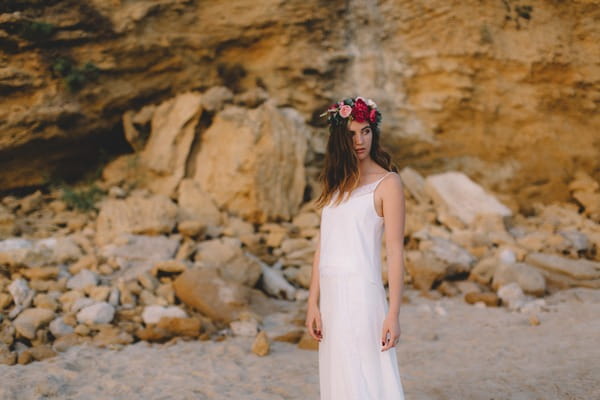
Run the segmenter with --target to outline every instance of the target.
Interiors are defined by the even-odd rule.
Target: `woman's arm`
[[[385,179],[382,183],[383,214],[384,218],[387,263],[388,267],[389,301],[389,308],[382,335],[382,340],[383,350],[386,350],[394,345],[396,340],[400,334],[399,322],[398,322],[403,291],[404,273],[404,238],[405,216],[405,202],[403,186],[400,176],[396,174],[392,174],[393,178]],[[389,343],[386,337],[389,330]]]
[[[390,180],[383,193],[383,205],[386,247],[386,252],[388,268],[388,279],[390,298],[389,314],[395,315],[396,319],[399,315],[403,288],[404,274],[404,237],[405,215],[405,202],[402,183],[399,175],[392,175],[396,178]]]
[[[309,290],[308,302],[313,304],[318,305],[319,295],[320,294],[319,289],[319,268],[320,246],[320,231],[317,235],[317,243],[316,250],[314,255],[313,260],[311,275],[311,280]]]
[[[320,310],[318,308],[320,291],[319,270],[320,246],[320,230],[317,236],[317,244],[312,267],[307,308],[307,315],[305,323],[309,333],[316,341],[322,339]]]

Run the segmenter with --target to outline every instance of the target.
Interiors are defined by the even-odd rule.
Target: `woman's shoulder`
[[[390,186],[402,189],[403,187],[403,183],[401,178],[398,172],[394,171],[386,171],[382,176],[380,183],[381,184],[377,186],[383,186],[390,187]]]

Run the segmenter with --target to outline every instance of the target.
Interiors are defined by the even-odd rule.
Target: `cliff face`
[[[379,1],[324,2],[315,0],[250,2],[246,0],[211,2],[187,0],[123,1],[8,1],[0,5],[0,146],[0,186],[3,190],[41,184],[50,176],[79,168],[101,147],[123,142],[122,117],[125,112],[161,102],[181,92],[226,85],[237,94],[260,87],[279,105],[296,108],[310,125],[319,126],[316,116],[334,99],[357,94],[375,99],[383,113],[384,140],[400,165],[410,164],[426,173],[448,168],[461,169],[490,188],[514,193],[521,204],[531,200],[566,199],[566,183],[578,167],[600,179],[600,117],[598,111],[600,100],[600,1]]]

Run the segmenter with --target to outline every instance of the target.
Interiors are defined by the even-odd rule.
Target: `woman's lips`
[[[365,149],[358,149],[357,151],[356,149],[357,153],[361,153],[365,151]]]

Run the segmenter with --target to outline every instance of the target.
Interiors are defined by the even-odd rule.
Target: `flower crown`
[[[355,98],[347,98],[331,105],[320,117],[327,116],[329,124],[338,125],[354,120],[358,122],[368,122],[371,124],[379,125],[381,121],[381,114],[377,109],[377,104],[370,99],[369,100],[359,96]]]

